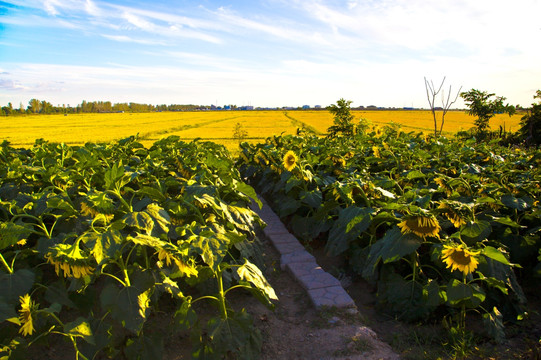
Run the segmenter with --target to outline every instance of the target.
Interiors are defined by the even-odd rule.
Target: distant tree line
[[[135,112],[139,113],[144,112],[175,111],[185,111],[208,110],[212,108],[211,106],[201,105],[194,105],[190,104],[186,105],[173,104],[167,105],[163,104],[161,105],[143,104],[131,102],[129,103],[116,103],[114,104],[109,101],[94,101],[88,102],[84,99],[81,104],[74,106],[64,104],[55,106],[49,102],[44,100],[40,100],[33,98],[28,103],[26,107],[21,102],[19,107],[14,107],[11,102],[0,108],[0,116],[10,116],[30,114],[66,114],[89,113],[104,113],[127,112]]]

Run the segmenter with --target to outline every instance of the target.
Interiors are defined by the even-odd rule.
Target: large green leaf
[[[157,250],[162,249],[166,243],[166,242],[156,237],[139,233],[135,235],[137,236],[128,236],[127,239],[132,242],[139,245],[147,246],[153,248]]]
[[[69,297],[68,291],[62,281],[58,281],[48,285],[44,297],[49,303],[57,303],[72,308],[76,306]]]
[[[261,201],[259,199],[253,187],[243,182],[234,180],[233,182],[235,185],[236,190],[252,199],[259,207],[261,209],[263,205]]]
[[[506,206],[510,208],[522,211],[530,207],[530,206],[526,200],[522,198],[517,198],[512,195],[506,194],[508,195],[503,195],[501,198],[501,202]]]
[[[115,209],[115,204],[113,200],[109,197],[107,193],[95,190],[90,190],[87,194],[83,196],[82,203],[83,213],[88,213],[88,215],[96,216],[98,214],[112,214]]]
[[[18,315],[15,310],[15,306],[13,304],[9,304],[3,301],[3,300],[0,296],[0,323],[4,322],[5,320],[18,317]]]
[[[26,224],[22,225],[10,222],[2,222],[0,225],[0,251],[15,244],[20,241],[25,239],[31,234],[33,230],[32,225]]]
[[[105,184],[105,188],[108,190],[120,189],[131,181],[135,179],[138,174],[134,172],[126,172],[121,160],[118,164],[116,163],[111,167],[106,170],[104,176]]]
[[[93,334],[89,322],[84,317],[79,317],[74,321],[64,324],[64,328],[63,330],[65,334],[76,337],[81,337],[87,342],[91,344],[95,344]]]
[[[339,213],[338,218],[334,223],[330,231],[327,243],[325,247],[326,252],[332,256],[338,255],[348,250],[350,242],[351,242],[361,235],[370,226],[371,220],[371,216],[375,211],[371,208],[363,208],[352,206],[341,209]]]
[[[122,221],[127,225],[135,228],[139,230],[144,231],[148,235],[150,235],[154,227],[154,222],[151,216],[146,212],[131,212],[124,215]]]
[[[78,214],[78,211],[73,207],[71,203],[67,201],[63,197],[59,196],[55,196],[48,199],[47,200],[47,206],[52,209],[58,209],[63,211],[65,216],[74,216]]]
[[[137,334],[140,332],[146,319],[148,313],[149,299],[149,292],[142,292],[138,289],[132,286],[123,287],[119,289],[114,284],[110,284],[105,287],[100,295],[101,305],[110,310],[112,317],[121,322],[125,328]]]
[[[216,270],[229,249],[229,240],[224,234],[217,234],[211,231],[206,230],[191,238],[190,250],[200,255],[205,263],[214,270]]]
[[[171,219],[169,215],[166,210],[165,210],[156,203],[150,203],[144,211],[150,215],[154,222],[154,226],[152,232],[152,236],[158,236],[162,233],[168,234],[169,230],[169,226],[171,221]]]
[[[224,204],[226,203],[222,203],[220,204],[224,214],[230,223],[234,225],[238,230],[242,230],[250,232],[253,228],[255,219],[254,217],[255,213],[251,210],[247,208],[229,205]]]
[[[408,180],[412,180],[416,179],[425,178],[426,176],[424,173],[418,170],[413,170],[409,172],[408,172],[407,176],[406,176]]]
[[[492,216],[493,222],[515,228],[527,228],[524,226],[522,226],[515,221],[508,217],[498,217]]]
[[[137,192],[138,195],[148,196],[152,200],[160,202],[164,202],[167,198],[159,189],[152,187],[146,186],[142,186]]]
[[[120,231],[112,229],[110,229],[103,233],[89,232],[82,234],[81,239],[86,246],[91,249],[91,253],[94,257],[99,266],[107,262],[111,259],[114,259],[120,255],[120,250],[124,239]]]
[[[459,306],[463,304],[470,308],[476,308],[485,300],[486,296],[483,290],[474,284],[470,284],[464,283],[456,279],[451,279],[447,286],[447,303],[451,306]]]
[[[430,297],[425,296],[425,287],[419,282],[402,278],[399,274],[390,271],[386,266],[382,271],[381,279],[378,283],[378,304],[381,309],[405,321],[411,321],[425,319],[436,307],[435,305],[436,301]],[[436,290],[431,287],[428,289],[431,293]]]
[[[186,298],[178,309],[174,315],[174,324],[179,331],[183,331],[191,329],[196,325],[198,318],[197,313],[193,309],[191,303],[191,298]]]
[[[35,274],[31,270],[25,269],[21,269],[9,274],[0,274],[0,282],[1,296],[9,303],[15,304],[19,302],[19,297],[29,293],[34,283],[35,278]]]
[[[262,343],[261,335],[257,329],[253,327],[253,321],[250,315],[244,310],[230,315],[227,319],[217,318],[212,318],[207,324],[207,330],[209,341],[205,346],[211,349],[201,349],[206,356],[203,358],[222,359],[225,354],[230,353],[241,353],[240,356],[247,351],[251,353],[259,353]],[[202,351],[193,354],[195,358],[202,358]]]
[[[164,341],[163,337],[160,333],[156,332],[149,336],[145,335],[140,336],[136,339],[131,339],[127,340],[126,345],[124,352],[125,355],[128,360],[132,360],[163,359],[164,345]]]
[[[305,204],[309,206],[313,209],[317,209],[321,206],[323,198],[322,195],[321,191],[317,189],[310,191],[303,191],[300,193],[300,197],[303,204]]]
[[[366,265],[363,270],[363,276],[367,278],[371,278],[380,260],[386,263],[397,261],[404,256],[412,253],[418,249],[422,242],[420,238],[412,233],[406,234],[402,234],[399,228],[396,226],[389,230],[388,230],[383,238],[379,240],[371,246]]]
[[[301,209],[302,204],[301,202],[294,198],[285,196],[278,201],[276,203],[278,215],[282,218],[294,214],[300,207]]]
[[[510,264],[508,260],[505,256],[500,250],[490,246],[486,246],[482,251],[482,254],[492,259],[500,262],[507,265],[511,265]]]
[[[237,273],[240,279],[248,282],[254,286],[249,288],[256,291],[256,295],[260,295],[262,296],[257,296],[263,304],[273,308],[273,305],[270,300],[279,300],[273,288],[268,282],[258,267],[251,263],[246,259],[244,264],[237,268]]]
[[[492,232],[492,228],[489,222],[484,220],[476,220],[478,221],[468,223],[461,227],[460,232],[460,237],[466,244],[471,245],[479,241],[486,239]]]

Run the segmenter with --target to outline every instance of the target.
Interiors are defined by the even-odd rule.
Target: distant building
[[[302,109],[310,109],[310,106],[308,105],[304,105],[303,104]]]
[[[316,109],[320,109],[323,107],[320,105],[315,105],[314,108]]]

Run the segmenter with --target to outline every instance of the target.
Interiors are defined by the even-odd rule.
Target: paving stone
[[[290,272],[306,290],[317,289],[327,287],[340,286],[340,282],[331,275],[326,272],[316,263],[305,262],[307,263],[292,263],[287,265],[287,268]]]
[[[332,287],[327,287],[315,289],[311,289],[307,290],[308,294],[314,305],[317,309],[319,309],[324,306],[328,306],[342,308],[355,307],[355,303],[346,291],[340,286],[330,286]]]
[[[286,270],[288,264],[294,263],[305,262],[315,262],[316,261],[314,256],[310,254],[305,250],[303,248],[303,250],[290,253],[286,254],[282,254],[280,262],[281,264],[281,268],[282,270]]]
[[[355,304],[349,295],[343,288],[338,280],[331,275],[327,273],[317,264],[314,256],[307,252],[304,247],[285,227],[278,216],[277,216],[263,199],[258,197],[264,203],[261,209],[254,201],[250,206],[260,217],[267,225],[263,231],[273,245],[281,255],[281,270],[288,270],[291,274],[306,290],[314,306],[318,309],[324,306],[330,306],[342,308],[355,308]]]
[[[270,234],[268,237],[274,245],[275,244],[279,243],[283,244],[288,243],[293,243],[301,245],[297,238],[290,233],[288,232],[284,232],[286,233],[282,233]]]
[[[289,234],[289,232],[282,223],[276,225],[267,223],[267,225],[263,230],[264,234],[268,237],[269,237],[275,234]]]
[[[273,245],[281,255],[285,255],[287,254],[305,251],[304,247],[297,241],[298,242],[274,242],[270,241],[274,244]]]

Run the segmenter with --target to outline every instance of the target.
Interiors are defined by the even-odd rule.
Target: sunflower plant
[[[541,245],[539,233],[539,208],[541,155],[518,152],[490,143],[479,143],[472,139],[442,137],[427,142],[422,133],[409,132],[392,125],[348,137],[274,136],[262,144],[242,145],[243,156],[238,161],[240,171],[268,201],[293,232],[308,244],[314,239],[322,240],[327,254],[345,256],[352,270],[378,285],[378,307],[406,320],[422,320],[443,312],[455,316],[464,304],[466,310],[482,312],[492,337],[501,339],[502,319],[516,319],[522,311],[525,298],[519,285],[520,278],[541,273],[538,256]],[[290,158],[290,164],[297,163],[292,172],[275,170],[284,169],[283,158],[290,150],[303,160]],[[269,164],[252,160],[260,151],[274,159]],[[303,181],[302,170],[310,171],[310,181]],[[521,274],[514,274],[515,264],[522,266]]]
[[[271,308],[277,297],[260,270],[263,262],[254,227],[262,221],[247,205],[260,203],[253,188],[244,182],[226,148],[210,143],[186,143],[174,136],[162,139],[146,149],[135,136],[109,144],[88,144],[71,147],[40,140],[29,150],[2,147],[3,156],[11,161],[0,163],[0,287],[3,292],[0,301],[4,321],[0,342],[0,356],[26,358],[40,352],[43,340],[54,334],[66,337],[72,344],[78,359],[125,357],[131,359],[156,357],[164,352],[163,343],[168,331],[154,331],[152,314],[163,304],[175,309],[170,322],[159,328],[190,332],[193,336],[194,358],[220,358],[234,354],[257,353],[261,346],[261,336],[254,327],[251,315],[244,311],[233,311],[227,302],[232,290],[243,289]],[[206,300],[216,304],[218,311],[209,318],[200,316],[192,303]],[[280,167],[281,155],[261,152],[257,158],[260,163],[272,162]]]

